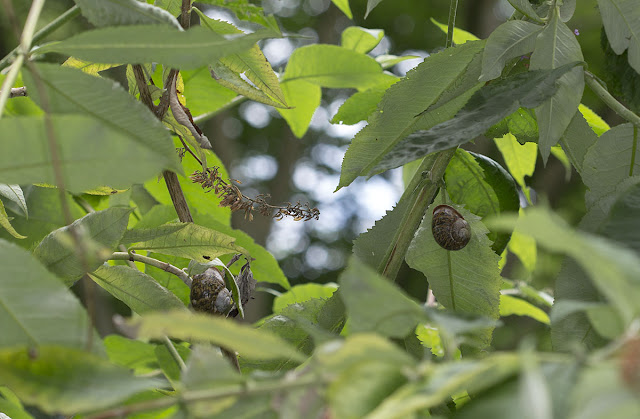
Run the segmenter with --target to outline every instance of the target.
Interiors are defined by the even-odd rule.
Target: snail
[[[435,240],[441,247],[447,250],[459,250],[465,247],[470,240],[471,236],[470,226],[460,213],[452,207],[448,205],[437,205],[433,211],[432,226],[432,233]]]
[[[212,267],[207,269],[204,273],[193,276],[193,281],[190,294],[190,299],[191,305],[195,311],[204,312],[214,314],[226,315],[235,307],[231,292],[226,288],[224,279],[221,273],[218,269]]]

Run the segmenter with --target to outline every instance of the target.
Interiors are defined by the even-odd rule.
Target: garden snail
[[[432,231],[435,241],[442,247],[447,250],[459,250],[465,247],[470,240],[471,234],[470,226],[460,213],[452,207],[448,205],[437,205],[433,211],[432,226]]]
[[[233,299],[231,293],[226,287],[222,275],[218,269],[212,267],[207,269],[204,273],[193,276],[193,281],[190,294],[190,299],[191,305],[195,311],[204,312],[214,314],[225,315],[231,311],[234,306]]]

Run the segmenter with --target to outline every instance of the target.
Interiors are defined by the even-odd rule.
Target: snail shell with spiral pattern
[[[471,230],[468,223],[457,210],[448,205],[437,205],[433,211],[432,226],[432,233],[435,240],[441,247],[447,250],[459,250],[463,248],[469,243],[471,236]]]

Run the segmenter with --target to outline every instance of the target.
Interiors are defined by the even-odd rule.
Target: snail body
[[[190,300],[192,308],[196,311],[214,314],[226,315],[234,306],[233,299],[230,291],[226,288],[224,280],[219,270],[213,267],[208,269],[203,273],[194,276],[190,294]]]
[[[459,250],[463,248],[469,243],[471,236],[471,230],[468,223],[457,210],[448,205],[437,205],[433,211],[432,226],[432,231],[435,241],[443,248],[447,250]]]

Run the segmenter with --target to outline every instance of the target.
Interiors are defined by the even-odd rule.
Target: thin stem
[[[135,261],[147,264],[158,268],[174,275],[181,279],[187,286],[191,287],[192,279],[184,271],[177,267],[168,263],[146,256],[131,252],[114,252],[109,258],[109,260],[116,260]]]
[[[166,336],[164,336],[163,339],[164,344],[167,348],[174,359],[178,365],[181,371],[185,371],[186,369],[186,365],[178,352],[175,347],[172,341]]]
[[[446,41],[445,48],[449,48],[453,43],[453,36],[456,16],[458,4],[458,0],[450,0],[450,6],[448,22],[448,29]]]
[[[13,86],[24,61],[25,55],[20,54],[13,63],[0,89],[0,118],[1,118],[5,108],[7,102],[11,93],[11,86]]]
[[[314,376],[310,376],[303,379],[293,380],[283,380],[275,382],[270,382],[251,385],[246,384],[236,385],[222,389],[218,388],[199,390],[184,393],[181,397],[167,397],[159,399],[132,404],[127,406],[114,408],[92,415],[87,416],[87,419],[105,419],[119,417],[124,417],[134,413],[165,408],[180,402],[189,403],[205,400],[210,401],[235,396],[240,397],[266,394],[293,389],[300,388],[320,383],[320,379]]]
[[[606,88],[600,83],[595,75],[588,71],[584,71],[586,83],[597,96],[608,106],[623,118],[638,127],[640,127],[640,116],[639,116],[627,108],[610,94]]]
[[[80,14],[79,6],[75,5],[34,34],[31,40],[32,44],[38,42],[48,35],[56,30],[66,23]],[[3,58],[0,61],[0,70],[6,68],[10,63],[11,59],[15,57],[19,49],[17,46]]]

